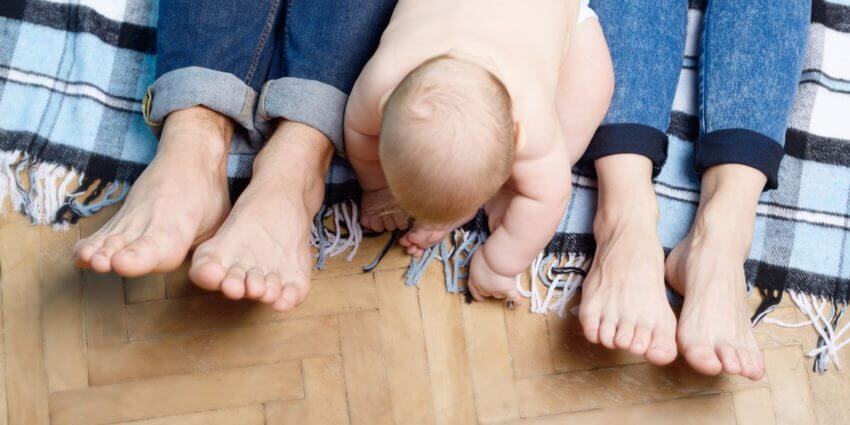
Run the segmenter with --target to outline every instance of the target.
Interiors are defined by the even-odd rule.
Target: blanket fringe
[[[762,322],[786,328],[812,327],[819,337],[816,347],[805,354],[814,360],[813,371],[825,374],[831,362],[838,370],[842,368],[839,351],[850,343],[850,335],[845,336],[850,328],[850,323],[845,323],[839,329],[839,323],[847,310],[847,305],[837,303],[815,296],[795,291],[787,291],[798,309],[809,319],[799,323],[789,323],[769,317],[762,318]]]
[[[52,163],[37,161],[24,151],[2,151],[0,155],[0,201],[9,198],[13,212],[24,213],[34,225],[50,225],[56,230],[67,230],[70,223],[81,217],[90,216],[103,208],[121,201],[125,197],[130,185],[122,181],[111,182],[100,182],[88,196],[84,196],[92,182],[86,180],[82,174],[68,167]],[[6,216],[5,203],[0,202],[0,215]]]
[[[426,250],[420,259],[413,258],[406,272],[405,281],[408,286],[416,286],[432,261],[437,260],[442,262],[447,293],[461,293],[463,289],[459,281],[467,278],[468,267],[476,250],[483,244],[486,237],[483,232],[459,229],[454,231],[440,243]]]
[[[540,253],[529,268],[529,289],[523,287],[521,276],[517,276],[516,283],[518,292],[524,297],[529,298],[531,312],[539,314],[554,312],[562,319],[567,318],[567,305],[580,290],[583,279],[590,264],[590,258],[582,254],[572,253],[564,255],[547,254]],[[541,290],[545,290],[545,296],[541,296]]]
[[[315,217],[311,233],[311,244],[317,249],[316,258],[316,268],[320,270],[324,268],[327,259],[349,251],[346,260],[350,262],[355,256],[363,238],[363,231],[360,224],[358,204],[354,201],[350,200],[338,203],[331,206],[324,206]],[[326,222],[331,217],[333,221],[333,227],[326,226]]]

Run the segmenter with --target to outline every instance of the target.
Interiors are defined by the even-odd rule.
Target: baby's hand
[[[403,230],[408,228],[408,216],[399,206],[388,188],[378,190],[372,191],[364,191],[361,200],[361,224],[367,228],[377,232],[388,231],[399,229]]]
[[[504,276],[497,273],[491,269],[483,255],[483,250],[479,249],[474,253],[470,268],[470,274],[468,282],[469,289],[474,299],[481,302],[486,296],[513,302],[517,304],[521,303],[522,299],[516,288],[516,276]]]

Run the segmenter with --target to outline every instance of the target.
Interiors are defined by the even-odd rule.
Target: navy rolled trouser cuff
[[[646,156],[653,164],[653,177],[659,173],[667,157],[667,134],[655,128],[641,124],[627,123],[617,123],[615,124],[605,124],[598,128],[593,137],[588,148],[577,166],[583,172],[594,175],[595,171],[593,161],[602,157],[619,154],[636,154]]]
[[[781,161],[784,155],[784,149],[780,143],[767,136],[751,130],[741,129],[725,129],[711,132],[704,135],[697,143],[695,147],[695,160],[694,167],[700,175],[712,166],[724,164],[740,164],[752,167],[762,172],[767,178],[765,190],[777,189],[778,185],[778,177]]]

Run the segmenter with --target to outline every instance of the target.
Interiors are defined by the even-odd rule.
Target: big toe
[[[113,255],[111,261],[111,265],[115,272],[126,277],[134,277],[150,273],[157,265],[159,261],[158,248],[144,239],[141,239],[133,242]]]
[[[666,365],[674,361],[677,355],[677,350],[675,342],[675,333],[660,329],[656,329],[652,336],[652,340],[646,353],[645,357],[650,363],[661,366]]]
[[[204,289],[212,291],[219,290],[224,279],[227,273],[227,269],[216,259],[207,257],[201,257],[193,259],[189,272],[190,279],[198,286]]]
[[[723,366],[720,360],[717,356],[713,347],[706,345],[695,345],[684,349],[684,356],[687,362],[698,372],[705,375],[716,376],[723,370]]]

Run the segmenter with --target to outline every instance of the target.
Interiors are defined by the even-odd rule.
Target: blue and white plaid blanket
[[[0,0],[0,200],[8,196],[14,209],[23,212],[35,223],[61,227],[120,200],[155,152],[156,141],[142,120],[141,100],[154,72],[157,0]],[[765,295],[766,301],[754,317],[759,319],[778,303],[784,291],[810,316],[822,339],[816,351],[819,369],[834,357],[834,348],[847,338],[836,325],[850,296],[850,53],[850,2],[846,0],[815,0],[804,72],[788,132],[779,190],[766,193],[759,207],[755,237],[746,270],[749,282]],[[691,166],[692,142],[697,132],[695,113],[695,41],[691,40],[682,72],[670,129],[669,159],[656,184],[662,214],[659,230],[664,245],[669,249],[686,234],[697,205],[699,185]],[[554,289],[531,290],[532,307],[541,312],[564,309],[569,296],[578,291],[580,273],[568,273],[587,267],[594,248],[591,227],[596,200],[595,181],[576,174],[570,207],[552,243],[536,262],[533,274]],[[319,218],[335,214],[341,223],[349,224],[349,232],[331,231],[318,220],[313,238],[323,258],[355,246],[362,234],[357,224],[354,202],[360,194],[352,172],[341,160],[335,160],[329,174],[325,208]],[[448,289],[458,291],[457,276],[469,253],[487,236],[481,220],[475,220],[449,242],[430,250],[431,258],[444,258]],[[253,156],[233,155],[228,167],[234,195],[248,182]],[[699,1],[692,1],[690,37],[698,37],[702,6]],[[424,262],[413,263],[408,277],[414,283]]]

